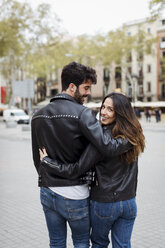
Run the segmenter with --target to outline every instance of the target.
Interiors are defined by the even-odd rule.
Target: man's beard
[[[74,95],[74,99],[75,99],[77,103],[82,104],[84,103],[83,98],[89,96],[87,95],[81,95],[78,88],[77,88]]]

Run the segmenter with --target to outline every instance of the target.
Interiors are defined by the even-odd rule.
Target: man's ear
[[[70,82],[69,87],[69,88],[72,93],[76,93],[75,92],[77,88],[77,86],[75,84],[71,83]]]

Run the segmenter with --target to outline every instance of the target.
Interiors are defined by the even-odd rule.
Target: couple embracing
[[[40,197],[48,229],[50,242],[50,248],[66,248],[67,222],[70,226],[74,248],[88,248],[91,240],[92,248],[107,248],[110,242],[109,235],[111,233],[112,248],[130,248],[132,231],[137,212],[136,199],[137,180],[138,170],[138,157],[140,153],[144,151],[145,141],[141,126],[127,97],[119,93],[111,93],[104,98],[100,109],[100,120],[98,121],[88,107],[83,106],[83,102],[91,92],[91,86],[97,82],[97,77],[94,69],[75,62],[72,62],[64,67],[61,74],[62,92],[51,99],[49,104],[35,113],[32,119],[32,147],[34,164],[38,173],[38,184],[40,188]]]

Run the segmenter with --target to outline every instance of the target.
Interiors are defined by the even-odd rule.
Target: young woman
[[[91,202],[90,208],[91,216],[91,225],[92,231],[91,236],[92,248],[106,247],[110,244],[109,235],[111,231],[112,248],[131,247],[131,236],[137,212],[136,199],[135,200],[137,185],[138,163],[138,157],[140,153],[144,151],[145,144],[145,140],[141,126],[127,97],[119,93],[111,93],[104,98],[100,111],[101,124],[102,124],[105,136],[109,135],[114,139],[120,138],[124,141],[129,141],[132,145],[130,150],[126,151],[125,150],[121,151],[121,147],[118,154],[114,153],[114,155],[110,157],[106,157],[102,158],[95,147],[91,145],[88,146],[77,163],[68,165],[62,164],[56,160],[52,160],[48,157],[45,149],[40,150],[41,164],[44,168],[47,166],[53,169],[53,173],[57,173],[59,176],[73,178],[79,176],[87,170],[94,167],[95,169],[95,181],[91,188],[90,196]]]

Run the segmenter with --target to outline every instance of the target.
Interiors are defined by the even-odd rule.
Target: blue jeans
[[[99,202],[91,201],[91,217],[92,235],[91,233],[92,248],[107,248],[110,242],[109,237],[110,230],[111,232],[112,248],[131,248],[131,236],[133,227],[137,212],[136,200],[133,197],[132,199],[124,201],[109,203],[103,203]]]
[[[88,248],[89,246],[90,233],[89,212],[89,199],[79,200],[74,200],[68,199],[57,194],[48,188],[41,187],[40,192],[40,197],[44,212],[48,229],[50,242],[50,248],[66,248],[67,225],[67,221],[71,229],[73,242],[75,248]]]

